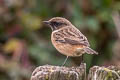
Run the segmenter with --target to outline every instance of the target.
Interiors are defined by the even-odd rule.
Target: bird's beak
[[[43,21],[44,24],[50,25],[50,22],[48,21]]]

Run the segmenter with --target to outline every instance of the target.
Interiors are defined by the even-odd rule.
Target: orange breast
[[[52,35],[51,38],[52,43],[57,50],[62,54],[68,56],[78,56],[82,54],[83,54],[83,52],[79,52],[79,55],[77,55],[76,51],[79,47],[79,49],[83,49],[85,47],[82,45],[72,45],[65,43],[56,42],[54,37]]]

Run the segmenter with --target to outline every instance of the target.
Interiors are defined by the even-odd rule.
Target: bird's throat
[[[58,30],[57,29],[57,27],[55,26],[51,26],[52,31]]]

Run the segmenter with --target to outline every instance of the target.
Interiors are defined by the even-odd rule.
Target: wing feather
[[[61,42],[59,43],[64,43],[72,45],[84,45],[89,47],[90,46],[88,40],[87,39],[77,28],[73,27],[66,27],[62,29],[57,32],[56,33],[56,41]]]

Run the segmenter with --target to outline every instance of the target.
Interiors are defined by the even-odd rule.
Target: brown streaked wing
[[[73,45],[81,45],[90,46],[88,40],[87,39],[77,28],[73,27],[65,27],[67,28],[62,28],[64,29],[58,32],[57,33],[65,37],[58,37],[60,38],[55,40],[62,43],[67,43]],[[58,34],[57,36],[59,36]]]
[[[66,43],[73,45],[81,45],[88,46],[86,44],[79,42],[81,41],[73,40],[68,38],[64,38]]]
[[[90,45],[87,39],[76,27],[72,26],[72,27],[67,28],[69,33],[73,34],[75,36],[70,35],[68,35],[73,37],[71,38],[69,37],[65,37],[69,39],[69,43],[71,40],[72,45],[74,41],[74,45],[75,43],[78,44],[76,43],[81,44],[88,46],[90,46]]]

